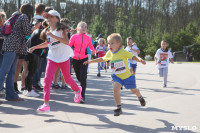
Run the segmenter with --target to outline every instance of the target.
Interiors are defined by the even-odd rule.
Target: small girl
[[[100,38],[98,41],[98,45],[99,44],[96,49],[96,53],[98,58],[105,56],[107,51],[108,51],[107,47],[105,46],[106,44],[106,42],[104,38]],[[98,62],[98,72],[97,76],[100,77],[101,76],[100,71],[101,69],[105,69],[106,71],[106,63],[104,62]]]
[[[85,95],[86,87],[87,75],[87,71],[88,65],[83,65],[83,62],[88,61],[88,55],[86,50],[88,45],[91,51],[92,49],[92,54],[94,54],[95,50],[93,46],[91,38],[87,35],[86,36],[87,30],[87,25],[86,23],[81,21],[77,26],[77,28],[78,34],[73,35],[70,40],[69,45],[70,47],[74,47],[73,68],[74,66],[75,73],[78,80],[79,81],[80,81],[82,89],[83,89],[82,94],[81,93],[82,97],[80,103],[85,103]]]
[[[44,39],[46,37],[45,43],[35,46],[29,49],[29,52],[32,53],[35,49],[44,48],[48,46],[49,47],[48,56],[47,55],[48,60],[46,70],[44,81],[44,104],[40,106],[37,110],[37,112],[50,112],[49,99],[50,101],[50,91],[51,83],[53,79],[53,77],[58,67],[60,67],[61,70],[66,83],[70,85],[73,91],[75,91],[74,102],[77,103],[80,101],[81,97],[82,88],[76,84],[76,82],[71,78],[70,71],[70,57],[74,56],[72,49],[68,46],[69,41],[65,30],[66,27],[61,24],[60,21],[61,18],[59,13],[54,10],[52,10],[47,13],[43,15],[45,19],[46,17],[49,24],[49,28],[45,29],[41,34],[42,35]]]

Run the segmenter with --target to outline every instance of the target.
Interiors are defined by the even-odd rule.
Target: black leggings
[[[81,94],[83,98],[85,98],[85,94],[87,82],[87,71],[88,65],[83,65],[84,62],[88,60],[88,58],[83,58],[85,59],[79,60],[73,59],[73,65],[76,76],[78,80],[81,84],[82,90],[82,94]]]
[[[28,70],[27,75],[25,79],[25,88],[26,86],[25,90],[31,91],[32,89],[32,87],[33,77],[38,67],[39,63],[39,61],[40,57],[36,55],[30,54],[28,54],[26,58],[27,58],[27,68]]]

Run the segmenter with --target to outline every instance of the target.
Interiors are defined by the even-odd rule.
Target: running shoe
[[[52,82],[51,87],[53,89],[57,89],[62,88],[57,84],[53,84]]]
[[[98,72],[97,77],[101,77],[101,74],[99,73]]]
[[[61,85],[61,89],[67,90],[71,89],[66,85],[62,86]]]
[[[80,103],[83,104],[85,103],[85,98],[81,98]]]
[[[74,102],[77,103],[81,100],[81,96],[82,88],[83,87],[79,86],[79,89],[76,93],[75,91]]]
[[[40,95],[33,90],[31,90],[31,91],[26,93],[25,96],[32,97],[39,97]]]
[[[118,108],[114,110],[114,116],[118,116],[122,114],[122,109],[120,108]]]
[[[45,104],[44,104],[40,106],[39,106],[37,110],[38,113],[46,113],[50,112],[50,106],[49,106]]]
[[[145,106],[146,104],[146,102],[142,96],[140,99],[139,97],[139,99],[141,106]]]

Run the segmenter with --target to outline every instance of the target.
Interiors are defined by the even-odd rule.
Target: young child
[[[61,29],[60,16],[60,15],[57,11],[53,10],[52,10],[47,13],[43,16],[48,19],[47,20],[49,25],[49,28],[45,29],[46,30],[40,34],[42,35],[44,39],[46,34],[46,42],[28,49],[31,54],[35,49],[44,48],[48,46],[49,47],[48,56],[47,55],[48,60],[46,70],[44,81],[44,104],[37,109],[38,112],[49,112],[50,110],[49,102],[50,98],[50,91],[51,83],[53,79],[53,77],[58,67],[60,67],[66,83],[70,85],[73,91],[74,90],[75,91],[74,102],[78,103],[80,101],[82,88],[77,85],[75,81],[71,78],[70,71],[70,59],[73,55],[73,51],[72,50],[68,45],[69,42],[65,29]],[[44,35],[41,34],[45,33],[44,34]]]
[[[130,89],[132,93],[136,94],[140,102],[141,106],[145,106],[147,104],[146,103],[139,90],[139,89],[136,88],[135,80],[135,76],[131,74],[131,73],[128,68],[128,63],[127,59],[132,59],[142,63],[142,64],[146,64],[146,62],[139,57],[135,56],[131,53],[121,48],[122,46],[122,40],[121,35],[117,33],[114,33],[107,37],[109,50],[104,57],[102,57],[89,61],[84,62],[85,66],[87,64],[93,63],[106,61],[110,60],[111,62],[112,75],[113,83],[113,93],[117,109],[114,110],[114,116],[118,116],[122,113],[120,97],[120,88],[124,85],[126,89]]]
[[[58,68],[54,76],[53,81],[51,85],[52,89],[57,89],[61,88],[62,89],[66,89],[66,90],[70,88],[66,85],[64,78],[63,77],[62,71],[61,73],[60,68]],[[69,22],[68,18],[62,18],[60,21],[60,23],[66,26],[68,31],[69,27]],[[58,84],[59,78],[62,84],[61,86]],[[70,61],[70,73],[71,71],[71,59]],[[68,38],[70,38],[70,36],[68,32],[67,33]]]
[[[78,80],[81,84],[82,90],[82,94],[81,92],[82,97],[80,103],[84,104],[85,102],[85,94],[87,83],[87,71],[88,65],[83,65],[84,62],[88,60],[88,55],[86,51],[88,46],[94,55],[95,50],[93,46],[91,38],[86,34],[87,32],[87,23],[86,23],[82,21],[80,22],[79,22],[77,26],[77,30],[78,34],[73,35],[70,40],[69,45],[70,47],[74,47],[74,50],[73,65],[76,76]]]
[[[98,41],[98,45],[99,44],[96,49],[96,53],[98,58],[105,56],[105,55],[107,51],[107,47],[105,46],[106,42],[104,38],[100,38]],[[98,72],[97,76],[100,77],[101,76],[100,71],[101,69],[105,69],[106,71],[106,63],[105,62],[101,62],[101,64],[99,61],[98,66]]]
[[[137,46],[133,41],[132,37],[128,37],[127,40],[127,47],[124,49],[132,53],[136,56],[138,56],[138,55],[140,52],[139,48]],[[132,74],[135,75],[136,74],[137,62],[138,61],[128,59],[128,62],[129,68]]]
[[[167,48],[168,45],[166,41],[164,40],[162,41],[161,42],[161,48],[157,50],[157,51],[154,58],[155,60],[155,62],[159,71],[159,75],[160,77],[164,77],[164,82],[163,86],[164,88],[167,87],[167,80],[168,72],[168,68],[169,60],[172,64],[174,63],[172,54]]]

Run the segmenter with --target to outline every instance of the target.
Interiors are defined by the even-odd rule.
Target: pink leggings
[[[45,101],[49,101],[50,99],[50,93],[51,83],[53,79],[53,77],[58,67],[60,67],[62,73],[64,78],[65,82],[70,85],[73,91],[78,91],[79,89],[78,85],[76,83],[72,78],[70,72],[70,59],[69,59],[66,61],[61,63],[57,63],[52,61],[48,59],[46,70],[44,81],[44,99]]]

